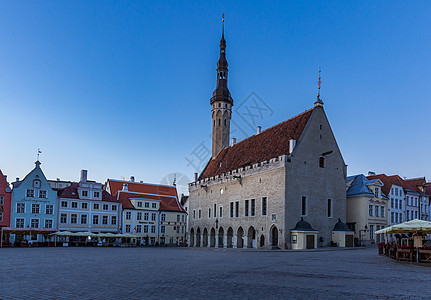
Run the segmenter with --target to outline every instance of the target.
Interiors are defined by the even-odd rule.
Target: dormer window
[[[375,197],[378,198],[379,198],[379,189],[377,186],[375,189]]]
[[[82,191],[82,196],[84,197],[88,197],[88,191]]]

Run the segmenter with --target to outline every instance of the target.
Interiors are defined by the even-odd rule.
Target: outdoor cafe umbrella
[[[395,225],[376,231],[376,234],[381,234],[402,233],[418,233],[427,234],[431,233],[431,222],[417,219],[416,219]]]

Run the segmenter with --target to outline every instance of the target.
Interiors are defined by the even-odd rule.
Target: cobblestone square
[[[376,247],[366,249],[317,251],[303,252],[270,251],[174,248],[34,248],[0,249],[1,257],[0,299],[155,299],[337,299],[377,299],[429,299],[431,293],[430,276],[431,268],[422,266],[398,263],[386,257],[378,256]]]

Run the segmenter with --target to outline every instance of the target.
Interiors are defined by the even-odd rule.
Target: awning
[[[3,233],[18,234],[49,234],[54,232],[58,232],[56,228],[18,228],[6,227],[2,227],[2,229],[1,229]]]
[[[377,234],[381,234],[402,233],[418,233],[427,234],[431,233],[431,222],[417,219],[416,219],[409,221],[382,229],[375,232]]]

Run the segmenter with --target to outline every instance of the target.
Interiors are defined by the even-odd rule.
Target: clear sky
[[[187,160],[201,168],[209,157],[205,150],[211,147],[211,125],[209,100],[215,87],[222,12],[226,13],[227,58],[229,63],[229,86],[234,102],[233,120],[236,124],[234,135],[239,139],[255,133],[255,124],[267,128],[312,107],[316,99],[318,68],[322,69],[322,96],[327,114],[350,174],[365,173],[370,170],[408,177],[425,176],[431,180],[430,98],[431,64],[430,5],[428,1],[276,1],[261,2],[243,1],[201,1],[0,1],[0,113],[2,126],[0,136],[0,169],[12,179],[24,177],[34,166],[37,150],[41,149],[41,167],[49,179],[78,180],[80,169],[88,169],[90,179],[104,182],[108,178],[129,178],[132,174],[140,181],[160,183],[175,172],[183,183],[187,178],[192,179],[195,169]],[[251,108],[255,100],[266,108],[265,113],[248,123],[243,109]]]

